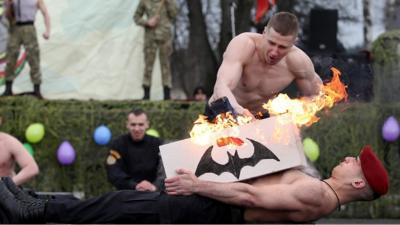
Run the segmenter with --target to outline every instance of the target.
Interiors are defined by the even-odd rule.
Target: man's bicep
[[[217,80],[217,85],[222,84],[227,86],[231,90],[235,88],[239,81],[241,77],[242,71],[242,64],[240,61],[231,59],[233,60],[224,60],[220,67],[218,71]]]
[[[241,77],[243,72],[243,68],[245,64],[249,59],[253,53],[255,49],[254,43],[245,35],[239,35],[232,40],[229,44],[225,52],[224,51],[223,61],[218,71],[217,80],[223,81],[227,85],[232,89],[236,86],[239,81]]]
[[[298,88],[302,95],[309,96],[318,94],[321,88],[322,82],[319,76],[315,71],[314,66],[310,57],[306,55],[302,50],[298,50],[288,56],[287,62],[288,66],[288,70],[294,75],[295,81]]]
[[[43,1],[44,0],[39,0],[37,4],[38,4],[38,8],[41,12],[43,15],[47,14],[47,9]]]
[[[314,71],[314,66],[311,60],[308,56],[304,55],[304,57],[301,57],[300,60],[295,60],[292,65],[294,67],[292,71],[293,71],[296,77],[296,82],[301,94],[306,96],[317,95],[321,89],[322,83],[322,82],[318,74]]]
[[[301,93],[306,96],[317,95],[321,89],[322,83],[321,79],[320,78],[315,72],[311,72],[310,74],[306,74],[302,76],[300,76],[296,79],[296,83]]]

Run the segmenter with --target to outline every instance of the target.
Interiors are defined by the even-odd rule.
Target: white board
[[[244,180],[271,173],[307,164],[304,154],[298,128],[294,124],[280,121],[287,121],[288,116],[279,116],[256,121],[239,127],[239,132],[236,136],[244,142],[241,146],[230,148],[223,146],[219,147],[217,144],[204,146],[197,144],[190,138],[160,146],[160,151],[167,178],[176,175],[176,170],[180,168],[188,169],[195,173],[200,179],[219,182],[230,182]],[[206,155],[210,156],[213,160],[200,160]],[[235,128],[227,128],[228,131]]]

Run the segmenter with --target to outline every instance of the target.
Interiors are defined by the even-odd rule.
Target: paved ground
[[[316,220],[315,224],[400,224],[400,219],[322,219],[317,221]]]

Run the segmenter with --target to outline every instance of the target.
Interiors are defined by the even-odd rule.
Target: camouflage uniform
[[[35,28],[33,23],[34,19],[37,9],[37,0],[25,0],[23,1],[13,1],[13,5],[8,7],[13,7],[16,18],[15,24],[11,24],[10,28],[8,44],[7,49],[7,62],[5,74],[6,76],[6,81],[10,82],[14,80],[17,74],[14,72],[19,53],[20,47],[22,45],[24,46],[27,53],[27,60],[29,64],[30,68],[30,72],[31,78],[33,84],[38,85],[41,83],[40,58],[39,47]]]
[[[6,78],[6,81],[12,81],[16,78],[17,74],[14,72],[19,53],[20,45],[23,45],[27,53],[27,60],[29,64],[30,68],[30,72],[31,78],[33,84],[41,84],[40,60],[39,53],[39,47],[35,27],[32,25],[23,25],[25,26],[11,25],[10,28],[8,44],[7,49],[7,61],[5,74]]]
[[[143,81],[143,86],[151,87],[151,77],[156,54],[158,49],[160,50],[159,54],[161,67],[162,79],[162,83],[164,87],[171,88],[172,82],[169,58],[172,52],[172,30],[173,22],[177,14],[177,6],[175,0],[141,0],[134,15],[134,19],[135,23],[145,28],[144,51],[145,63],[145,67]],[[159,16],[159,23],[153,28],[146,26],[147,20],[158,14]],[[147,16],[147,18],[143,18],[143,14]]]

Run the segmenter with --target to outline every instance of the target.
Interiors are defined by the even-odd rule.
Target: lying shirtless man
[[[389,180],[387,172],[381,162],[370,147],[366,146],[362,150],[358,157],[347,157],[332,170],[331,178],[320,180],[309,176],[298,170],[292,169],[258,178],[249,183],[238,182],[232,183],[216,183],[199,180],[190,171],[178,170],[178,176],[166,180],[166,189],[168,194],[156,192],[136,192],[131,190],[111,192],[101,196],[83,201],[64,201],[50,200],[46,201],[32,198],[17,188],[9,178],[2,178],[0,185],[0,204],[10,219],[9,223],[88,223],[206,223],[210,224],[223,223],[268,222],[307,222],[315,220],[330,214],[342,205],[354,201],[369,201],[386,194],[389,188]]]

